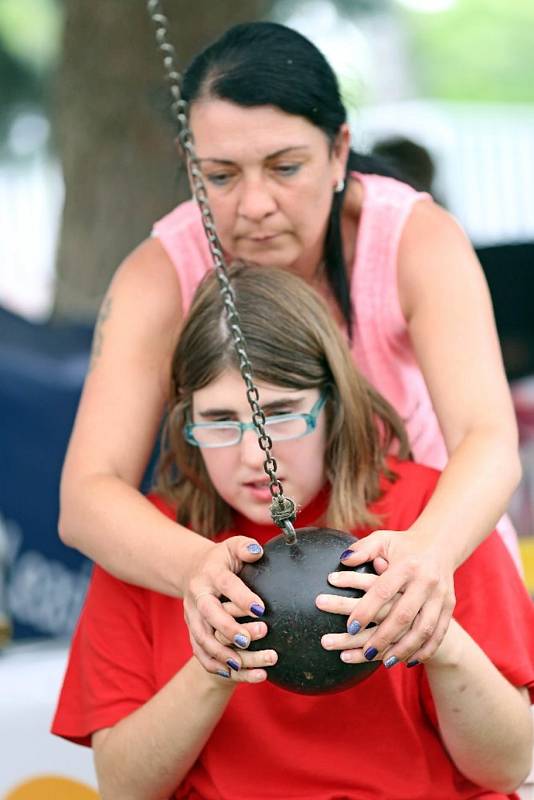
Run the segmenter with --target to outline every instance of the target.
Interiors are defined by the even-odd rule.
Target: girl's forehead
[[[193,403],[197,408],[216,405],[227,408],[250,408],[246,393],[246,386],[239,372],[233,369],[227,369],[207,385],[193,393]],[[260,403],[269,403],[280,399],[304,396],[312,390],[289,388],[257,380],[255,382],[259,391]]]

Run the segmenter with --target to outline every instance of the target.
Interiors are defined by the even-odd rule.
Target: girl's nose
[[[265,458],[265,453],[260,447],[256,430],[244,430],[240,445],[241,461],[249,467],[256,468],[263,465]]]

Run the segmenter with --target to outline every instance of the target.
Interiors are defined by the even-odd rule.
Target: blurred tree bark
[[[93,321],[114,270],[126,254],[150,233],[152,223],[188,195],[187,183],[173,144],[175,130],[168,110],[170,101],[159,53],[156,49],[153,27],[146,12],[144,0],[111,0],[95,5],[84,0],[69,0],[66,9],[63,56],[57,79],[55,124],[57,141],[65,177],[66,193],[56,270],[57,278],[54,317],[82,321]],[[234,0],[230,3],[217,3],[212,0],[168,0],[164,8],[169,15],[171,38],[177,49],[179,68],[183,67],[196,52],[235,22],[264,18],[270,9],[273,0]]]

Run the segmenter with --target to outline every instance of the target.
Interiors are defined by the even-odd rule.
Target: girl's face
[[[201,453],[209,476],[216,491],[228,505],[256,523],[267,524],[271,521],[269,480],[263,469],[265,455],[259,446],[256,431],[246,429],[239,444],[216,448],[201,448]],[[326,423],[324,410],[318,414],[316,429],[300,439],[275,442],[271,451],[278,464],[277,475],[283,485],[284,493],[295,501],[298,506],[305,506],[313,499],[326,482],[325,465]],[[207,386],[192,395],[192,419],[193,423],[235,420],[243,422],[251,422],[251,410],[247,400],[243,379],[236,370],[227,370]],[[261,404],[266,417],[287,413],[309,412],[321,394],[318,389],[290,389],[258,383]]]
[[[190,121],[214,219],[223,248],[233,258],[256,264],[286,268],[306,278],[314,275],[323,253],[323,245],[335,187],[339,180],[344,177],[350,137],[347,126],[343,126],[333,148],[323,132],[304,118],[286,113],[272,106],[242,107],[225,100],[208,99],[195,102],[191,108]]]

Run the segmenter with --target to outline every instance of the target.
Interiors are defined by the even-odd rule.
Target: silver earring
[[[337,183],[334,190],[335,193],[342,193],[345,187],[345,182],[344,178],[340,178]]]

